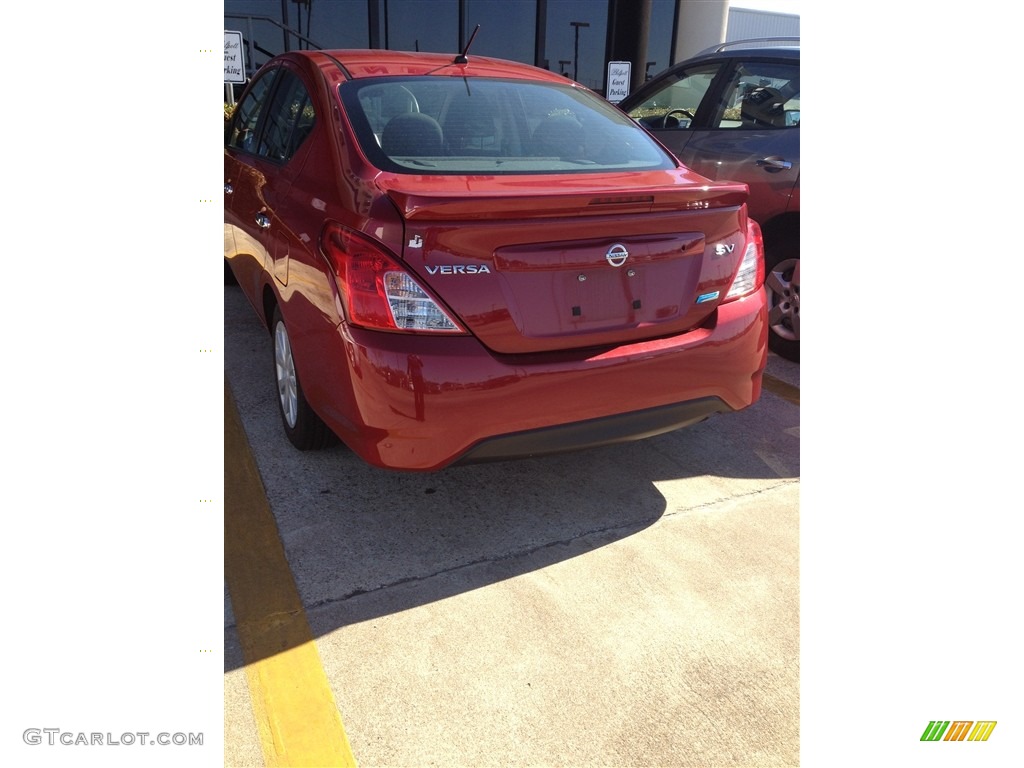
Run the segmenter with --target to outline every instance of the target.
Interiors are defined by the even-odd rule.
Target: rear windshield
[[[430,76],[406,78],[378,78],[345,82],[338,89],[365,155],[379,168],[397,173],[430,174],[480,174],[491,175],[673,169],[677,163],[625,114],[595,95],[567,85],[520,81]]]

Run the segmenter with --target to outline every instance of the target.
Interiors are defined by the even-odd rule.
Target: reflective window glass
[[[689,128],[715,77],[722,66],[717,63],[695,67],[680,73],[678,77],[669,80],[649,98],[629,112],[630,116],[652,129]]]
[[[275,68],[260,75],[245,98],[238,104],[228,132],[227,141],[228,146],[251,152],[255,150],[256,134],[259,118],[279,70]]]
[[[586,91],[561,84],[474,78],[423,77],[419,78],[382,78],[369,82],[350,81],[339,90],[365,154],[380,168],[401,173],[432,174],[503,174],[665,169],[674,167],[675,163],[651,138],[617,108]]]
[[[768,62],[745,62],[737,65],[724,92],[710,125],[717,128],[742,128],[762,130],[768,128],[791,128],[799,125],[800,107],[799,65]]]
[[[315,116],[309,93],[298,76],[288,71],[283,71],[271,105],[268,110],[260,138],[257,154],[278,161],[288,161],[308,135],[315,121]]]

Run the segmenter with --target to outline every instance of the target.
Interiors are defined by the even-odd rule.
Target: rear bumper
[[[510,434],[487,439],[473,447],[456,462],[465,464],[519,458],[580,450],[642,439],[689,426],[704,420],[714,414],[733,410],[718,398],[710,397],[692,401],[573,423]]]
[[[337,382],[336,389],[307,392],[314,409],[354,452],[373,465],[402,470],[436,470],[456,462],[473,462],[554,453],[643,438],[696,423],[715,413],[741,410],[758,400],[767,354],[767,313],[764,291],[718,307],[712,324],[686,334],[604,350],[527,356],[495,356],[472,337],[417,337],[366,331],[342,325],[337,332],[338,350],[320,355],[315,380]]]

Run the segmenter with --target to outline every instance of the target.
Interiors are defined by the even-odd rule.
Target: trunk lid
[[[685,169],[637,174],[586,174],[552,177],[392,177],[385,190],[405,219],[404,261],[491,351],[503,354],[520,354],[620,344],[684,332],[703,323],[725,295],[744,251],[747,190],[745,184],[708,184]]]

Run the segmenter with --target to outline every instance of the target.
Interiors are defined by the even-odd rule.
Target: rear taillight
[[[744,253],[739,268],[730,288],[723,301],[730,301],[748,295],[761,288],[765,277],[763,237],[759,225],[752,220],[748,220],[746,243]]]
[[[321,234],[321,247],[338,279],[338,284],[348,321],[354,325],[370,329],[416,333],[466,333],[463,329],[453,320],[406,269],[378,243],[338,224],[328,223]]]

